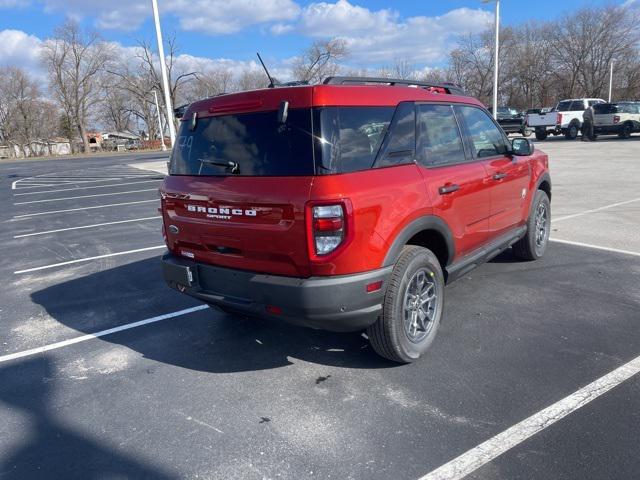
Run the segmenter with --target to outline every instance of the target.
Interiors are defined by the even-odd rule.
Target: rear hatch
[[[618,113],[618,106],[614,104],[610,104],[598,104],[593,106],[594,114],[594,125],[599,126],[611,126],[615,124],[615,118]]]
[[[287,95],[287,89],[278,89],[279,93],[291,100],[286,123],[279,121],[278,106],[280,102],[271,92],[258,97],[256,92],[227,96],[192,105],[183,118],[170,162],[170,171],[161,190],[165,234],[168,247],[174,254],[206,263],[231,268],[289,276],[310,276],[304,213],[309,196],[314,170],[311,110],[308,99],[300,98],[306,88]]]

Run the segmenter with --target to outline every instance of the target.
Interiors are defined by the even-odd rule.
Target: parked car
[[[497,120],[500,125],[507,134],[518,133],[526,137],[531,136],[532,130],[526,124],[524,120],[525,118],[524,114],[515,108],[503,106],[505,107],[498,107],[497,114]],[[491,113],[493,108],[488,108]]]
[[[599,104],[594,106],[594,134],[616,134],[621,138],[629,138],[633,132],[640,132],[640,103],[636,102],[618,102],[614,103],[609,103]]]
[[[589,107],[601,103],[606,103],[603,99],[589,98],[584,98],[580,99],[573,99],[563,100],[558,103],[552,112],[537,114],[529,114],[527,117],[527,126],[535,129],[536,140],[545,140],[549,134],[558,135],[564,135],[565,138],[573,140],[577,137],[582,127],[584,111]]]
[[[549,237],[551,184],[547,157],[524,138],[509,140],[481,103],[453,85],[432,85],[410,81],[353,77],[331,77],[322,85],[272,88],[223,95],[190,104],[182,119],[168,172],[160,189],[164,236],[168,251],[162,258],[163,276],[170,287],[232,314],[280,319],[299,325],[331,331],[365,331],[376,353],[393,361],[410,362],[420,357],[432,343],[443,313],[444,286],[511,246],[516,258],[534,260],[544,255]]]

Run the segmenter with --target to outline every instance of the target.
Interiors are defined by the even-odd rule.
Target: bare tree
[[[325,77],[335,75],[340,69],[338,62],[342,60],[348,56],[348,49],[345,41],[337,38],[326,41],[319,41],[315,42],[301,54],[294,64],[293,69],[293,74],[296,80],[306,81],[312,84],[320,83]]]
[[[182,101],[189,103],[197,100],[214,96],[231,91],[235,88],[232,70],[221,68],[219,69],[211,70],[204,72],[195,72],[193,81],[189,82],[185,87],[182,93]]]
[[[250,90],[265,88],[269,85],[269,80],[264,71],[260,70],[251,69],[244,69],[235,83],[234,89],[239,91]]]
[[[112,47],[101,39],[95,32],[82,32],[77,22],[68,21],[57,29],[53,38],[43,44],[42,59],[48,71],[51,91],[65,113],[76,129],[83,143],[85,153],[90,152],[87,135],[87,125],[91,110],[100,100],[100,87],[99,83],[100,75],[112,58],[113,52]]]

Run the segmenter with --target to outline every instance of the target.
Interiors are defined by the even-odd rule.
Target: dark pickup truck
[[[497,114],[497,121],[506,134],[518,133],[526,137],[530,136],[533,132],[533,130],[527,127],[523,113],[516,109],[511,107],[498,107]],[[492,112],[492,109],[488,110]]]

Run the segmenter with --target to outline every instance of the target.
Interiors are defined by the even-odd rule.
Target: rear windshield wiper
[[[202,169],[205,164],[208,165],[220,166],[229,169],[230,173],[235,174],[239,173],[239,163],[232,161],[219,161],[208,159],[197,159],[200,163],[200,168],[197,174],[200,174]]]

